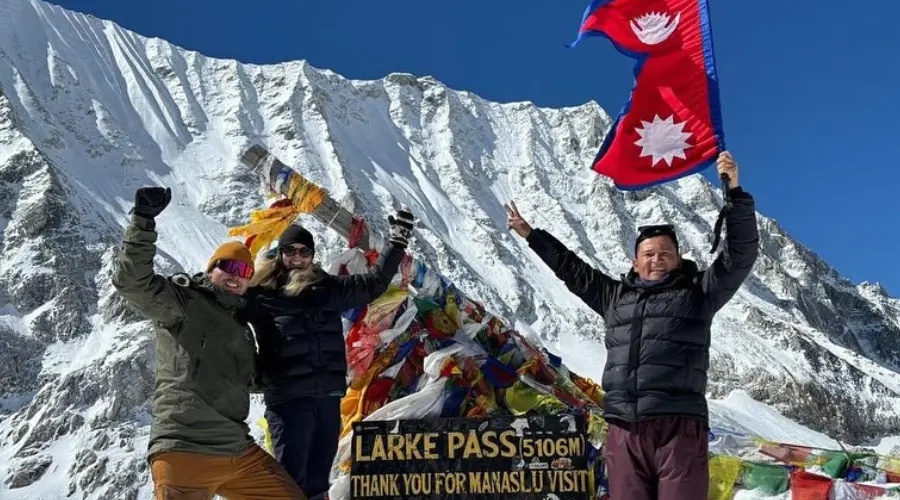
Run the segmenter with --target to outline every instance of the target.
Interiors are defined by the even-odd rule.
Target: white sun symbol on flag
[[[673,158],[677,157],[682,159],[686,159],[685,151],[691,147],[686,141],[692,134],[688,132],[684,132],[683,128],[686,122],[674,123],[673,116],[663,119],[659,115],[655,115],[652,122],[641,120],[643,127],[634,129],[642,137],[634,143],[642,148],[640,157],[652,156],[652,166],[656,166],[660,160],[666,161],[667,166],[671,167]]]

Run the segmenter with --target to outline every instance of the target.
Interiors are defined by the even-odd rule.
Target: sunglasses
[[[309,257],[313,255],[313,250],[307,247],[302,247],[284,246],[279,249],[282,255],[290,257],[295,255],[299,255],[301,257]]]
[[[216,267],[229,274],[243,278],[250,278],[253,276],[254,270],[251,265],[243,261],[228,259],[230,260],[221,260],[216,263]]]
[[[657,225],[652,225],[640,226],[638,229],[639,237],[646,238],[663,235],[675,236],[675,227],[671,224],[659,224]]]
[[[637,248],[643,240],[659,236],[669,236],[675,245],[676,249],[679,247],[678,240],[675,229],[675,226],[671,224],[658,224],[656,225],[647,225],[638,227],[638,236],[635,243],[635,253],[637,253]]]

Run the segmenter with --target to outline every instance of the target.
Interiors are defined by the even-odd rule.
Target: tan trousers
[[[216,494],[229,500],[306,500],[306,496],[281,466],[259,446],[254,444],[240,457],[219,456],[181,452],[167,452],[154,456],[151,460],[151,473],[153,478],[156,500],[210,500]]]

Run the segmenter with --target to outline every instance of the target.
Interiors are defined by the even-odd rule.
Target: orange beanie
[[[218,247],[208,262],[207,272],[211,270],[219,260],[235,260],[242,261],[250,265],[251,269],[254,265],[253,258],[249,249],[241,241],[228,241]]]

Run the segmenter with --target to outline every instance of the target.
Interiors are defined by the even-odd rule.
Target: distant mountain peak
[[[159,219],[158,272],[197,271],[225,236],[228,227],[246,223],[249,211],[267,203],[255,179],[237,160],[248,146],[260,143],[384,231],[388,213],[401,204],[409,206],[420,222],[413,249],[468,295],[539,337],[573,369],[599,381],[605,357],[602,320],[569,292],[520,239],[508,232],[502,204],[513,199],[532,226],[546,228],[588,261],[614,276],[629,270],[636,227],[647,222],[667,221],[677,225],[684,255],[707,267],[713,224],[722,204],[721,190],[698,175],[646,190],[624,193],[588,168],[613,120],[594,102],[554,110],[527,102],[495,103],[430,78],[394,72],[379,80],[351,80],[301,61],[256,66],[208,57],[161,40],[144,38],[112,23],[35,0],[7,0],[0,4],[0,302],[0,494],[4,498],[69,498],[151,497],[145,456],[155,359],[151,325],[127,307],[108,284],[109,266],[137,187],[162,184],[173,188],[173,202]],[[714,321],[709,393],[714,425],[823,447],[837,444],[824,434],[855,444],[865,443],[900,429],[900,303],[875,282],[854,285],[769,218],[759,214],[761,255],[750,278]],[[315,234],[323,256],[337,256],[345,243],[320,224],[303,218]],[[768,419],[778,412],[804,425],[755,418],[764,402]],[[262,404],[255,400],[251,424],[261,417]]]

